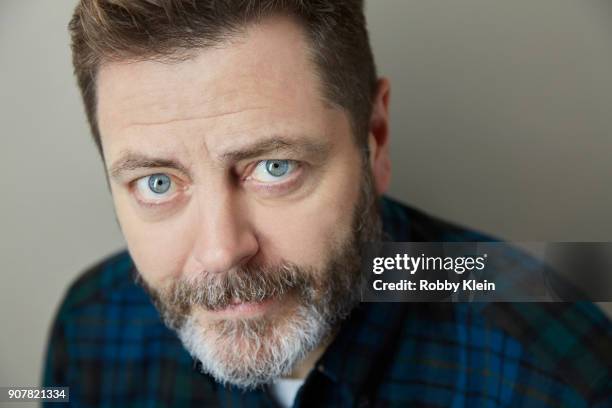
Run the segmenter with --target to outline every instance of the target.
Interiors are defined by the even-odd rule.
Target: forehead
[[[318,114],[328,108],[323,100],[320,84],[303,31],[296,23],[284,18],[274,18],[248,27],[243,35],[235,38],[219,46],[194,51],[191,58],[178,62],[147,61],[131,62],[114,62],[103,65],[100,70],[97,83],[97,115],[103,143],[132,128],[203,121],[239,119],[243,121],[248,116],[256,117],[261,122]]]

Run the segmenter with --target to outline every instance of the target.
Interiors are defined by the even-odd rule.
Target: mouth
[[[267,313],[279,303],[279,299],[270,297],[261,301],[247,302],[241,301],[237,299],[231,301],[229,305],[218,309],[207,311],[211,314],[219,318],[245,318],[261,316]]]

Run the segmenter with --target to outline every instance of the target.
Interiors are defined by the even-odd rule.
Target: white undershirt
[[[302,379],[280,378],[271,384],[269,388],[272,396],[276,401],[282,408],[289,408],[293,405],[296,395],[300,388],[306,380]]]

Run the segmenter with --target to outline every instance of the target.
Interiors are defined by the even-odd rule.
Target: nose
[[[197,236],[192,253],[195,266],[200,272],[217,273],[222,273],[246,263],[259,252],[259,245],[244,204],[235,196],[230,193],[217,194],[214,199],[203,197],[199,199],[198,208],[198,221]]]

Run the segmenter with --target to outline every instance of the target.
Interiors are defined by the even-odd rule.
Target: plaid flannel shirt
[[[396,406],[431,407],[612,407],[612,323],[597,307],[588,303],[361,303],[343,323],[338,335],[307,377],[294,402],[294,407],[379,407]],[[275,407],[275,403],[266,387],[245,392],[232,386],[223,386],[201,372],[174,333],[165,327],[147,295],[133,280],[134,266],[127,252],[122,252],[102,262],[79,277],[70,287],[52,326],[43,377],[43,386],[69,386],[71,405],[98,407]],[[381,207],[385,230],[394,241],[491,241],[489,237],[440,220],[383,197]]]

